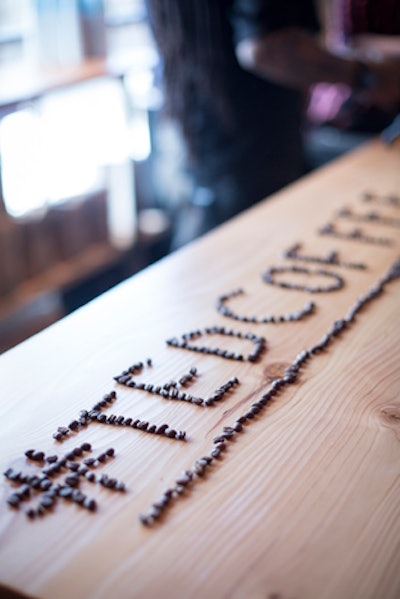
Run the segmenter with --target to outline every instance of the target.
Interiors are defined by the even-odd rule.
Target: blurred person
[[[332,52],[375,57],[375,61],[392,59],[398,61],[398,67],[400,71],[400,2],[396,0],[329,0],[326,4],[325,16],[326,42]],[[334,127],[342,131],[371,134],[377,133],[389,125],[400,111],[400,100],[392,102],[375,101],[374,97],[364,97],[348,86],[341,84],[331,84],[321,83],[313,86],[308,114],[312,123]]]
[[[335,55],[319,45],[316,34],[321,30],[313,0],[147,0],[149,19],[162,63],[167,113],[179,123],[187,151],[187,164],[195,183],[192,203],[206,206],[196,234],[200,234],[236,214],[293,181],[304,173],[304,167],[301,134],[306,93],[311,85],[320,81],[347,84],[362,101],[373,101],[379,105],[393,105],[400,97],[400,78],[398,65],[394,61],[368,57]]]

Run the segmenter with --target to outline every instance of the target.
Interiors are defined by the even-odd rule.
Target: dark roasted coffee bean
[[[31,487],[37,490],[41,489],[40,488],[41,480],[37,477],[33,477],[30,483]]]
[[[82,506],[90,511],[94,511],[97,509],[97,505],[95,500],[91,498],[87,497],[85,497]]]
[[[32,454],[31,458],[32,460],[37,461],[43,461],[45,456],[44,452],[40,451],[36,451]]]
[[[3,473],[5,477],[11,480],[14,473],[14,470],[11,468],[9,468]]]
[[[149,516],[154,519],[155,519],[159,518],[162,512],[162,509],[154,507],[152,507],[149,512]]]
[[[20,502],[20,498],[18,494],[16,493],[14,493],[7,498],[7,503],[12,507],[18,507]]]
[[[52,496],[48,495],[44,495],[40,502],[40,505],[47,509],[51,508],[54,504],[54,499]]]
[[[222,435],[218,435],[213,438],[213,443],[217,443],[226,441],[225,440],[225,437]]]
[[[73,487],[77,486],[79,483],[79,479],[78,475],[74,474],[71,474],[65,478],[65,482],[68,486]]]
[[[155,432],[158,434],[162,434],[169,428],[168,424],[163,424],[158,426]]]
[[[215,444],[215,449],[217,449],[221,451],[224,451],[226,448],[226,443],[222,442],[219,442]]]
[[[139,519],[142,524],[146,526],[149,526],[151,523],[151,519],[148,515],[144,514],[139,514]]]
[[[73,497],[72,496],[72,488],[70,487],[62,487],[59,492],[60,497],[67,498]]]
[[[40,482],[40,489],[44,490],[44,491],[48,490],[51,486],[51,481],[47,479],[45,479]]]
[[[188,477],[185,473],[185,475],[183,475],[177,479],[176,480],[176,484],[184,486],[190,483],[191,479],[192,478]]]
[[[85,495],[80,491],[76,489],[72,492],[72,500],[75,502],[82,505],[85,499]]]
[[[79,463],[75,462],[68,462],[67,464],[67,468],[72,471],[76,472],[79,468]]]
[[[26,499],[27,498],[30,496],[30,486],[27,484],[23,484],[19,490],[19,492],[20,496]],[[42,483],[45,481],[41,481]]]

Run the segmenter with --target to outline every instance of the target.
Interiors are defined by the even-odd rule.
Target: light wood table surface
[[[35,474],[44,464],[26,459],[23,452],[31,448],[60,456],[84,442],[92,443],[93,457],[113,446],[116,455],[94,471],[126,482],[125,494],[82,480],[79,488],[99,504],[94,514],[61,497],[48,515],[30,520],[24,513],[41,499],[36,491],[16,509],[7,505],[7,498],[18,487],[3,476],[1,483],[0,550],[0,583],[25,595],[47,599],[77,598],[190,597],[277,599],[398,599],[400,588],[400,278],[386,283],[382,293],[365,305],[348,328],[302,367],[295,383],[286,386],[226,444],[226,450],[172,502],[152,526],[144,526],[138,518],[201,456],[211,454],[213,439],[248,410],[303,350],[317,343],[335,320],[345,317],[350,307],[386,274],[400,255],[399,206],[384,203],[387,195],[400,195],[400,145],[387,148],[376,141],[307,177],[186,248],[152,266],[65,319],[0,357],[1,421],[1,467]],[[238,361],[167,346],[166,339],[215,325],[266,337],[268,347],[258,362]],[[131,365],[151,357],[152,364],[133,378],[159,386],[195,367],[199,374],[185,392],[205,398],[235,375],[241,382],[210,408],[170,399],[118,384],[112,378]],[[186,430],[185,442],[123,426],[108,426],[95,422],[59,443],[51,437],[58,426],[67,424],[113,389],[118,398],[105,412]],[[289,265],[338,273],[345,281],[342,290],[315,294],[266,284],[260,276],[268,267]],[[298,322],[258,323],[233,321],[216,310],[217,297],[241,287],[245,291],[225,303],[231,310],[244,315],[268,316],[297,311],[312,299],[316,311]],[[288,260],[282,253],[297,241],[306,255],[324,255],[335,249],[341,261],[365,263],[366,270]],[[392,239],[390,246],[320,236],[317,231],[330,221],[343,233],[359,226],[368,237]],[[194,340],[194,344],[233,349],[247,355],[253,348],[252,340],[210,334]],[[329,277],[280,273],[275,280],[322,285],[333,283]],[[336,215],[346,205],[357,215],[378,211],[381,222],[358,223]],[[362,201],[366,191],[378,194],[377,200]],[[64,469],[53,481],[62,483],[67,474]]]

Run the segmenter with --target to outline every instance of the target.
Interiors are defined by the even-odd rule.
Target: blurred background
[[[158,58],[149,29],[143,0],[0,0],[0,352],[13,346],[191,239],[191,215],[188,211],[184,238],[177,239],[174,223],[177,212],[190,203],[194,192],[190,178],[183,167],[182,146],[177,129],[162,114],[162,94],[157,84]],[[344,133],[333,124],[337,111],[338,89],[315,89],[309,104],[309,125],[306,131],[307,167],[310,171],[374,135],[374,128],[364,127]],[[338,90],[340,99],[346,96],[346,90]]]
[[[0,0],[0,352],[51,323],[170,251],[171,219],[166,208],[187,193],[177,176],[180,148],[174,129],[160,117],[161,96],[154,83],[157,58],[147,24],[143,0]]]

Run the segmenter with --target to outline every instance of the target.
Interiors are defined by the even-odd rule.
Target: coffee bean
[[[19,490],[19,495],[25,499],[26,499],[30,497],[30,486],[27,484],[23,484]],[[41,481],[42,483],[45,481]]]
[[[158,519],[161,516],[162,510],[163,509],[157,508],[153,506],[150,510],[149,512],[149,516],[154,519]]]
[[[20,502],[20,498],[17,493],[14,493],[7,498],[7,503],[12,507],[18,507]]]
[[[90,511],[94,511],[97,509],[97,505],[95,500],[91,498],[87,497],[85,497],[82,506]]]
[[[218,435],[213,438],[213,442],[216,443],[222,442],[225,441],[225,437],[222,435]]]
[[[79,469],[79,463],[73,462],[68,462],[67,464],[67,468],[72,471],[76,471],[75,472]]]
[[[220,456],[221,452],[222,451],[218,448],[215,448],[211,450],[210,455],[214,458],[218,458]]]
[[[196,463],[194,467],[194,471],[198,476],[202,476],[204,475],[205,467],[203,464]]]
[[[43,461],[45,456],[44,452],[40,451],[36,451],[31,455],[31,459],[35,461]]]
[[[83,504],[84,501],[86,497],[82,492],[76,489],[72,491],[72,499],[75,503],[82,504]]]
[[[188,484],[191,480],[187,475],[183,475],[177,479],[176,480],[177,485],[181,485],[184,486]]]
[[[151,518],[147,515],[143,514],[139,514],[139,519],[143,525],[148,526],[151,524]]]
[[[221,451],[224,451],[226,448],[226,443],[222,442],[219,442],[215,444],[215,449],[217,449]]]
[[[39,490],[40,488],[41,480],[37,477],[32,477],[30,484],[33,489]]]
[[[43,480],[42,480],[40,484],[40,488],[45,491],[49,489],[51,486],[51,481],[47,479]]]
[[[72,488],[70,487],[62,487],[59,492],[60,497],[67,498],[73,497],[72,496]]]
[[[78,475],[74,474],[71,474],[65,478],[65,482],[68,486],[73,487],[77,486],[79,483],[79,479]]]
[[[51,508],[54,504],[54,498],[49,495],[44,495],[40,502],[40,505],[47,509]]]

